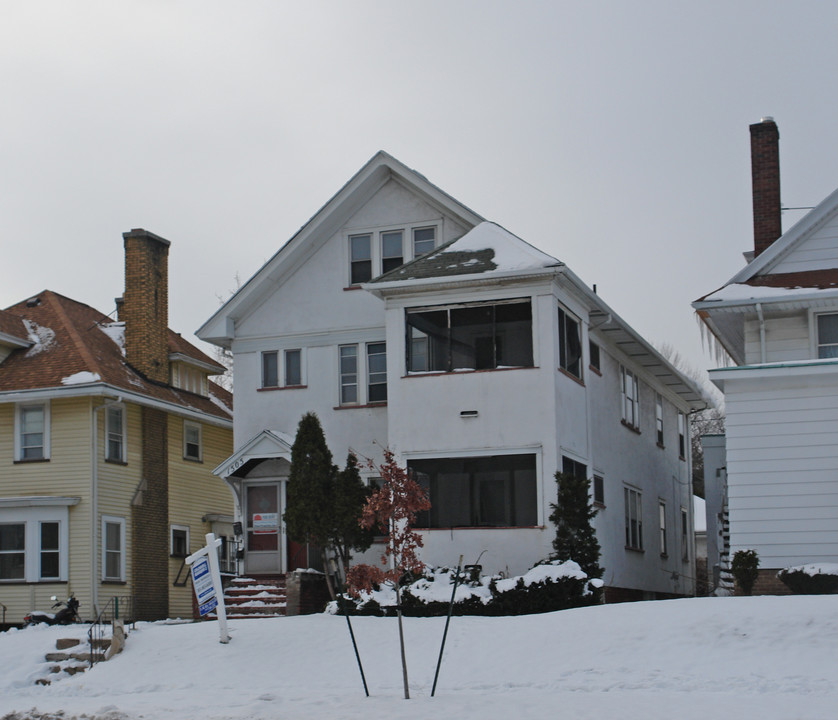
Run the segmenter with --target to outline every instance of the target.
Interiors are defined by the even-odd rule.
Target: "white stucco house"
[[[555,471],[583,473],[591,480],[607,598],[614,600],[692,595],[695,572],[687,413],[706,406],[700,390],[668,362],[562,263],[480,216],[389,155],[380,151],[198,331],[199,338],[233,350],[235,367],[235,454],[216,471],[236,489],[246,545],[245,569],[250,573],[282,573],[305,563],[305,550],[285,541],[281,518],[293,434],[304,412],[317,412],[336,461],[342,463],[350,449],[362,458],[381,459],[381,449],[388,445],[428,489],[433,508],[422,520],[426,563],[453,564],[460,554],[490,572],[521,574],[550,552],[555,530],[547,519],[556,496]]]
[[[731,553],[744,548],[758,551],[762,574],[754,592],[783,592],[784,588],[775,577],[777,569],[807,563],[838,562],[838,190],[832,194],[781,235],[779,167],[779,132],[771,117],[751,126],[754,197],[754,251],[746,254],[747,264],[719,289],[692,303],[702,321],[734,364],[710,371],[711,380],[724,392],[726,409],[725,453],[714,463],[721,466],[715,474],[727,487],[712,491],[716,499],[712,516],[708,494],[708,524],[728,515]]]

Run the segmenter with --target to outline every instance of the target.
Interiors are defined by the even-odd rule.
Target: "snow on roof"
[[[29,339],[34,345],[26,352],[26,358],[31,357],[49,349],[53,345],[55,338],[55,333],[51,328],[42,326],[35,322],[27,319],[22,319],[28,334]]]
[[[119,348],[123,357],[125,356],[125,322],[114,322],[112,323],[103,323],[98,325],[99,329],[109,337]]]
[[[481,223],[450,245],[446,250],[469,251],[478,251],[488,249],[494,250],[493,261],[498,271],[505,272],[554,266],[561,263],[557,259],[539,250],[495,223],[486,221]]]
[[[764,300],[785,299],[797,296],[808,296],[821,293],[835,293],[835,288],[824,288],[802,287],[790,288],[763,286],[757,286],[739,283],[732,283],[706,296],[700,302],[717,301],[729,301],[748,300],[757,301]]]
[[[81,371],[61,379],[62,385],[72,385],[99,382],[101,378],[98,374],[88,371]]]

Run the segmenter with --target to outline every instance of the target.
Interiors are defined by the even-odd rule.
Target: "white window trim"
[[[67,504],[51,506],[31,507],[13,506],[0,508],[0,524],[24,524],[24,551],[25,555],[24,570],[24,580],[0,580],[0,585],[19,583],[46,583],[67,582],[69,562],[69,513]],[[41,548],[40,527],[42,522],[59,523],[59,578],[40,579],[40,556]]]
[[[259,357],[260,388],[270,389],[279,387],[281,377],[280,372],[281,354],[278,350],[272,349],[274,350],[265,350],[260,352]],[[276,384],[267,384],[265,377],[265,356],[276,355],[277,375]]]
[[[660,552],[661,556],[668,556],[667,522],[666,502],[659,498],[658,505],[659,532]]]
[[[125,518],[115,516],[101,515],[101,580],[113,582],[126,582],[126,533],[125,535],[126,523]],[[120,573],[119,577],[111,577],[107,576],[107,547],[106,543],[107,539],[106,528],[108,524],[116,524],[120,526]]]
[[[818,330],[818,318],[823,315],[834,315],[838,316],[838,309],[820,312],[810,310],[809,314],[810,332],[810,354],[813,359],[819,359],[819,349],[821,345]]]
[[[636,373],[625,366],[620,365],[620,374],[621,408],[622,419],[626,425],[636,430],[639,430],[640,407],[639,403],[640,385],[638,377]],[[630,399],[627,389],[627,379],[630,375],[634,392]],[[633,418],[629,419],[629,415],[628,408],[630,404],[633,411]]]
[[[628,485],[624,485],[624,508],[626,525],[625,529],[628,534],[625,547],[629,550],[640,551],[644,551],[643,528],[642,491],[635,487]],[[631,537],[630,524],[631,516],[630,509],[634,509],[638,512],[635,519],[637,524],[637,545],[631,544]],[[637,497],[636,507],[629,504],[629,501],[634,493]]]
[[[690,452],[689,439],[689,427],[686,414],[679,411],[677,420],[678,428],[678,442],[679,458],[685,461],[687,457],[687,453]]]
[[[125,463],[127,460],[127,412],[124,404],[117,404],[113,405],[107,405],[104,414],[104,443],[103,455],[105,460]],[[121,416],[121,456],[118,458],[110,458],[108,455],[109,445],[108,414],[110,410],[120,410]]]
[[[202,424],[187,420],[183,420],[183,458],[195,462],[203,462],[203,451],[202,428]],[[194,457],[187,454],[187,427],[196,428],[198,432],[198,458]]]
[[[14,460],[20,462],[37,462],[50,459],[50,431],[51,423],[50,400],[45,400],[40,402],[22,403],[17,404],[15,408],[14,443]],[[39,407],[43,407],[44,417],[43,444],[43,458],[23,460],[22,456],[23,452],[21,439],[22,427],[22,413],[24,408]]]
[[[558,367],[571,376],[581,381],[584,381],[584,368],[585,354],[583,348],[583,340],[582,323],[580,319],[560,304],[558,306],[557,325],[557,329],[559,333],[559,346]],[[562,364],[562,350],[564,346],[565,362],[567,359],[568,349],[566,341],[568,320],[576,326],[576,331],[579,353],[578,362],[578,374],[574,373],[567,367]],[[561,318],[564,314],[564,321],[565,337],[562,336],[561,331],[562,325]]]
[[[174,531],[184,531],[186,535],[186,556],[190,554],[191,541],[190,534],[190,528],[188,525],[174,524],[170,524],[169,528],[170,550],[170,556],[175,557],[181,557],[181,555],[175,556],[174,551]]]
[[[290,347],[282,350],[280,354],[280,360],[279,364],[281,365],[279,381],[282,387],[303,387],[307,385],[306,368],[306,353],[304,348],[300,347]],[[300,355],[300,383],[291,385],[286,383],[287,367],[287,352],[299,351]]]
[[[662,394],[656,391],[655,430],[657,444],[661,447],[665,447],[665,431],[664,402]]]
[[[366,395],[365,386],[366,373],[364,370],[366,363],[365,357],[361,354],[361,348],[365,346],[360,343],[343,343],[337,346],[337,405],[340,407],[357,407],[365,404]],[[344,375],[341,365],[341,348],[354,347],[356,352],[356,371],[355,369],[356,399],[354,402],[343,402],[343,390],[344,385],[343,380]]]
[[[443,224],[441,218],[433,220],[418,222],[395,224],[384,226],[354,228],[345,230],[344,235],[345,259],[346,265],[344,274],[347,287],[354,287],[351,275],[351,237],[365,235],[371,235],[371,277],[374,278],[382,274],[383,260],[382,243],[382,235],[389,232],[402,231],[403,264],[415,259],[413,235],[414,231],[433,227],[435,232],[434,249],[438,248],[442,244],[441,237]]]

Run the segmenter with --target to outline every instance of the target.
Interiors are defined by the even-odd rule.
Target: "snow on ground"
[[[230,622],[232,642],[220,644],[217,623],[138,624],[122,654],[86,673],[61,679],[48,686],[34,686],[35,679],[47,673],[43,657],[58,637],[83,634],[84,628],[32,628],[0,634],[0,717],[26,718],[63,710],[66,719],[86,713],[99,718],[174,718],[283,720],[333,718],[344,720],[399,717],[407,720],[548,717],[583,719],[614,717],[687,720],[736,718],[833,720],[838,706],[838,616],[835,596],[799,596],[793,597],[709,598],[598,606],[548,614],[503,618],[452,618],[436,698],[429,697],[445,618],[404,619],[412,700],[403,700],[396,618],[357,617],[352,620],[372,697],[365,698],[344,617],[325,615]]]

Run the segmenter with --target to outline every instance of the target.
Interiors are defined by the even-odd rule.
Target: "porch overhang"
[[[214,469],[213,474],[226,480],[238,477],[243,477],[254,464],[260,461],[280,458],[291,462],[291,448],[294,438],[281,431],[265,429],[243,445],[232,455]]]

